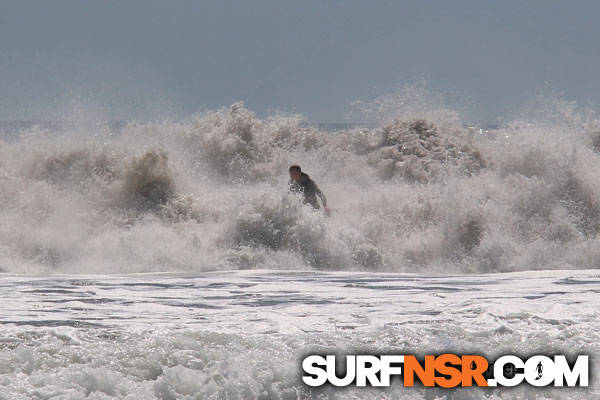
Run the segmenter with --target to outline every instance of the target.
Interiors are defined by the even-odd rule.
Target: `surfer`
[[[329,214],[329,210],[327,206],[327,201],[325,196],[314,181],[306,173],[302,172],[301,167],[297,165],[293,165],[289,167],[289,172],[291,179],[289,183],[289,188],[291,192],[302,196],[303,201],[305,204],[309,204],[315,209],[319,209],[320,207],[317,199],[317,195],[320,199],[326,214]]]
[[[536,368],[537,374],[537,378],[536,376],[535,380],[539,380],[542,377],[543,373],[543,366],[541,362],[540,360]]]

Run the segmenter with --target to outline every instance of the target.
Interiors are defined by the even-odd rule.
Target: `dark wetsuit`
[[[293,181],[295,180],[290,180],[289,185],[290,191],[296,194],[302,195],[304,204],[310,204],[313,208],[318,209],[320,208],[316,196],[320,196],[319,197],[325,208],[327,205],[325,196],[312,179],[306,174],[302,172],[300,182]]]

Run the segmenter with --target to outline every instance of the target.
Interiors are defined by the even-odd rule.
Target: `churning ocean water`
[[[0,141],[0,259],[2,295],[0,303],[0,399],[555,399],[597,398],[600,272],[600,119],[558,104],[543,117],[519,120],[488,132],[466,127],[453,112],[406,113],[375,126],[338,126],[336,130],[304,123],[295,115],[276,115],[261,120],[239,103],[228,108],[206,112],[184,121],[91,127],[13,124]],[[417,387],[311,389],[302,383],[301,359],[310,352],[436,354],[447,351],[496,357],[503,354],[589,354],[592,362],[589,388],[472,388],[446,390]],[[310,209],[287,191],[288,165],[299,163],[327,195],[332,215]]]

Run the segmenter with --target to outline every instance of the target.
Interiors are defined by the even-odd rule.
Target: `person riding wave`
[[[325,196],[314,181],[306,173],[302,172],[301,167],[297,165],[292,165],[289,169],[290,178],[291,178],[288,185],[291,192],[296,194],[302,196],[303,202],[310,205],[315,209],[319,209],[320,206],[317,200],[317,195],[321,200],[321,202],[326,213],[329,214],[329,209],[327,206],[327,200]]]

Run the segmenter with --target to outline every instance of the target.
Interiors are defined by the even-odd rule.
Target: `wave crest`
[[[598,127],[595,121],[567,114],[564,121],[520,121],[479,135],[441,112],[433,119],[422,118],[423,113],[404,113],[393,122],[374,128],[356,127],[330,131],[305,124],[298,115],[275,115],[263,120],[239,103],[225,109],[206,112],[189,121],[128,125],[118,132],[47,132],[37,129],[22,134],[18,140],[0,142],[0,258],[5,272],[77,272],[198,271],[235,268],[344,269],[420,272],[491,272],[549,268],[597,268],[600,264],[600,159],[596,146]],[[300,164],[326,194],[332,210],[330,218],[309,208],[287,192],[288,165]]]
[[[454,131],[454,135],[441,134],[434,125],[422,119],[410,121],[398,121],[383,128],[380,141],[375,149],[369,156],[369,164],[377,170],[378,176],[385,180],[398,176],[409,182],[426,183],[433,179],[440,179],[448,166],[455,166],[457,171],[468,175],[478,172],[486,166],[480,152]]]

